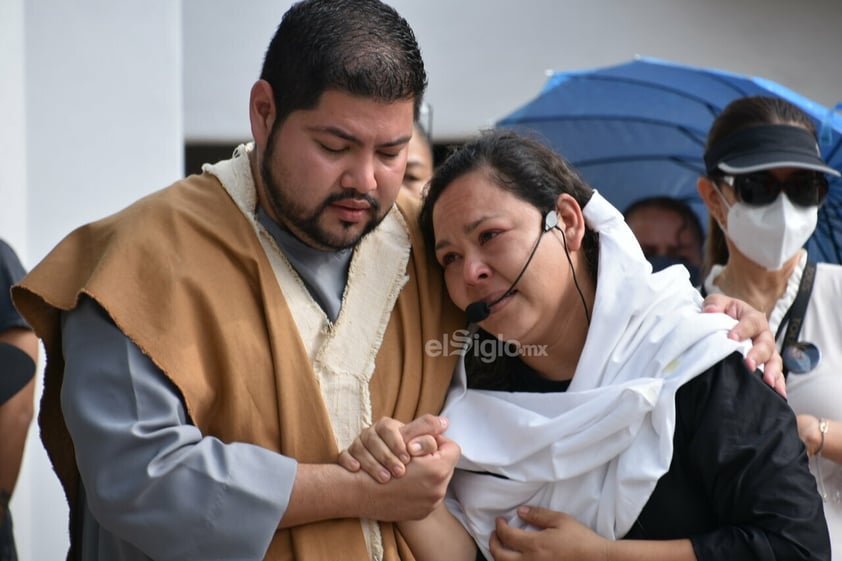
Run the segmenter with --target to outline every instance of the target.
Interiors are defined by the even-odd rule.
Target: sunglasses
[[[828,182],[824,174],[816,172],[800,173],[794,175],[784,182],[778,181],[774,175],[769,172],[757,172],[748,174],[732,176],[728,175],[722,176],[722,180],[733,188],[738,199],[747,205],[756,206],[763,206],[773,203],[782,191],[786,194],[792,203],[804,207],[821,205],[828,193]]]

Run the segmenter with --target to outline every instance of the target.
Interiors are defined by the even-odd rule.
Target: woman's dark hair
[[[593,189],[583,181],[566,160],[541,142],[507,129],[496,129],[483,132],[450,155],[436,170],[429,184],[420,213],[420,225],[429,249],[436,246],[432,218],[434,207],[441,195],[455,180],[474,171],[484,170],[500,188],[533,205],[543,214],[555,208],[559,194],[570,194],[583,209],[593,195]],[[510,364],[521,359],[504,354],[494,361],[479,360],[473,352],[466,355],[469,386],[490,389],[510,389],[511,372],[520,367]],[[596,281],[599,248],[597,233],[587,228],[582,242],[585,265],[592,281]],[[494,336],[480,330],[478,344]]]
[[[304,0],[293,5],[285,14],[266,52],[260,78],[268,82],[273,90],[277,113],[275,127],[280,126],[292,111],[314,108],[325,90],[334,89],[358,96],[389,102],[414,98],[416,120],[427,82],[424,65],[414,33],[406,21],[391,7],[377,0]]]
[[[803,127],[816,137],[816,128],[810,116],[793,104],[781,98],[769,96],[750,96],[737,99],[728,104],[715,119],[708,134],[705,151],[721,140],[740,130],[754,126],[776,124],[789,124]],[[710,214],[702,279],[706,278],[713,266],[726,263],[728,259],[728,252],[725,235],[715,218]],[[719,181],[722,177],[710,177],[711,180]]]

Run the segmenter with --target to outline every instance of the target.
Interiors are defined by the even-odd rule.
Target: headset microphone
[[[545,216],[543,228],[536,241],[523,267],[510,287],[502,295],[490,302],[478,301],[470,303],[465,309],[467,318],[470,323],[477,323],[486,319],[491,314],[491,307],[495,305],[508,296],[512,294],[517,284],[529,265],[533,257],[544,234],[551,229],[557,227],[558,223],[558,217],[555,211],[551,210]]]

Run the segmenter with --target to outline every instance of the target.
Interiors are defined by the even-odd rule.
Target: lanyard
[[[797,344],[807,306],[812,290],[815,277],[816,265],[813,261],[808,261],[803,271],[796,297],[794,301],[786,313],[776,334],[777,339],[784,324],[788,324],[782,347],[782,354]],[[783,371],[785,378],[788,376],[789,370],[785,359]]]

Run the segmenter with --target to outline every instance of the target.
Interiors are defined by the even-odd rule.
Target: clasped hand
[[[406,475],[411,458],[440,454],[443,462],[453,460],[450,466],[451,474],[462,451],[457,444],[443,435],[447,427],[447,418],[427,414],[420,417],[407,424],[388,417],[384,417],[363,431],[346,450],[341,452],[338,461],[341,466],[352,472],[363,471],[380,483],[387,483],[394,477],[399,478]]]
[[[340,453],[338,463],[350,472],[365,472],[378,483],[383,484],[398,478],[392,485],[378,485],[375,491],[375,498],[388,507],[389,516],[378,516],[379,520],[417,520],[425,517],[442,503],[461,450],[457,444],[441,434],[446,429],[446,421],[442,424],[443,418],[426,415],[406,425],[390,418],[384,418],[361,432],[348,449]]]

